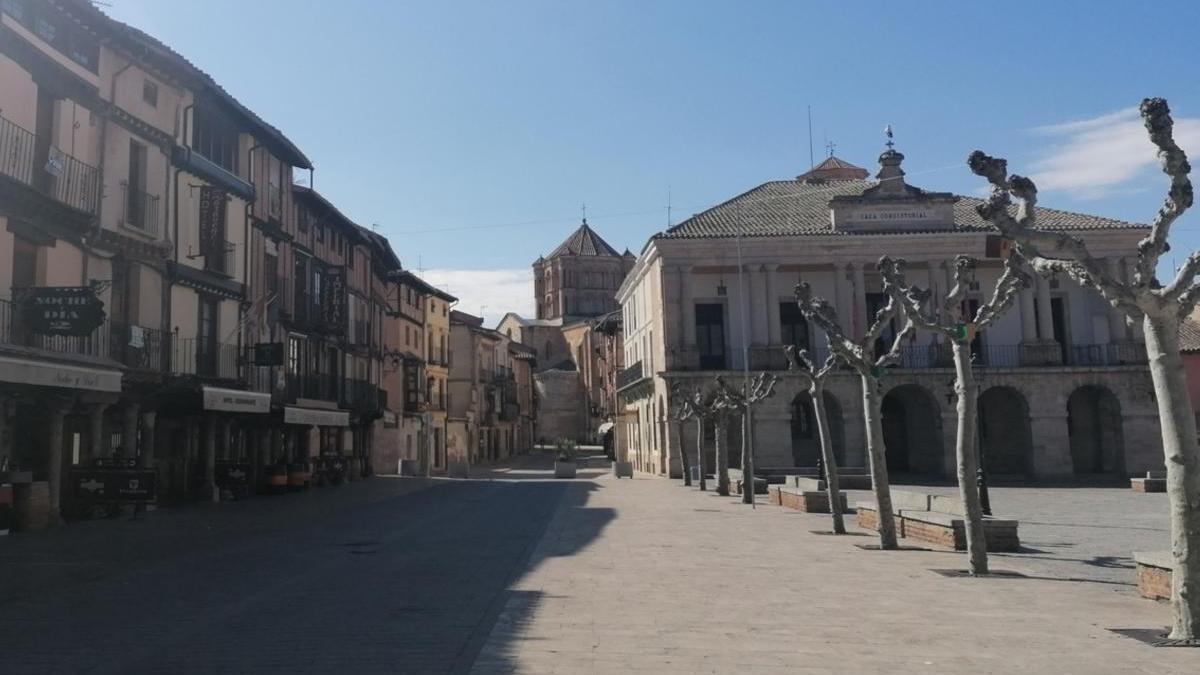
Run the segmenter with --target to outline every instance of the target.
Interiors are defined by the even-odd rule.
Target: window
[[[794,346],[798,349],[809,349],[809,336],[807,323],[796,302],[784,302],[779,304],[781,337],[782,344],[786,346]]]
[[[238,130],[218,114],[215,110],[197,105],[194,110],[192,125],[192,149],[233,174],[238,174]]]
[[[143,86],[142,97],[144,102],[152,107],[157,107],[158,95],[158,89],[156,84],[148,79],[143,80]]]
[[[276,295],[279,291],[278,264],[278,257],[274,251],[267,251],[264,256],[264,288],[267,296]]]
[[[197,348],[196,352],[197,364],[197,374],[202,375],[213,376],[217,375],[217,320],[218,304],[216,299],[211,297],[201,297],[199,305],[199,314],[197,328]]]
[[[318,223],[315,227],[316,234],[316,238],[317,242],[324,242],[325,237],[324,232],[324,226]]]
[[[97,72],[99,53],[99,42],[98,38],[66,20],[53,8],[40,4],[34,4],[26,0],[3,0],[2,9],[8,14],[54,48],[93,73]]]
[[[346,260],[347,267],[350,269],[354,269],[355,265],[355,251],[353,246],[350,246],[347,253]]]
[[[126,223],[141,229],[146,229],[148,225],[147,212],[149,206],[145,191],[147,179],[146,174],[147,149],[145,145],[131,139],[129,146],[129,159],[128,180],[126,188]]]
[[[296,208],[297,216],[297,227],[300,232],[307,233],[309,228],[309,214],[307,210],[303,208]]]
[[[864,332],[874,320],[878,311],[887,306],[889,297],[884,293],[872,292],[865,294],[866,306],[866,320],[869,324],[864,327]],[[877,355],[884,353],[892,344],[897,331],[894,317],[881,333],[875,344],[875,351]]]
[[[725,368],[725,351],[723,317],[723,305],[718,303],[700,303],[695,305],[696,336],[700,359],[699,368],[706,370],[720,370]]]

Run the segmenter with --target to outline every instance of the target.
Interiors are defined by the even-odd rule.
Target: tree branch
[[[831,353],[836,354],[848,364],[861,371],[869,369],[871,365],[861,347],[845,336],[835,311],[824,298],[813,297],[811,286],[806,282],[802,281],[796,285],[794,293],[798,306],[806,318],[814,322],[826,334]]]
[[[992,296],[987,303],[979,308],[974,318],[977,329],[982,329],[991,324],[995,319],[1006,311],[1016,299],[1020,290],[1028,286],[1030,281],[1028,274],[1022,269],[1024,260],[1018,251],[1011,251],[1004,264],[1004,271],[994,287]]]
[[[1139,256],[1134,279],[1134,285],[1152,288],[1157,264],[1161,255],[1170,250],[1167,240],[1172,223],[1193,204],[1193,190],[1189,177],[1190,167],[1185,153],[1176,143],[1173,137],[1173,121],[1166,101],[1161,98],[1147,98],[1141,102],[1140,111],[1151,142],[1156,146],[1162,170],[1171,179],[1168,193],[1151,226],[1151,233],[1138,243]]]
[[[906,317],[919,327],[954,338],[954,332],[942,325],[928,310],[929,300],[932,295],[931,291],[907,285],[903,270],[906,262],[901,259],[894,260],[887,256],[882,256],[877,264],[877,268],[880,272],[883,279],[883,289],[893,301],[902,304]]]

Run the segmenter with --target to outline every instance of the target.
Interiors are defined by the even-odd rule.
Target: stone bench
[[[1145,493],[1159,493],[1166,492],[1166,471],[1147,471],[1146,476],[1131,479],[1131,488],[1134,492]]]
[[[966,550],[965,523],[961,505],[958,501],[944,496],[895,490],[892,495],[895,518],[899,536],[958,550]],[[1019,550],[1018,520],[990,517],[985,517],[983,523],[987,551],[1008,552]],[[856,503],[856,514],[859,527],[870,530],[878,529],[878,511],[874,501]],[[935,506],[960,511],[956,513],[930,508]]]
[[[731,491],[736,494],[742,494],[745,482],[743,471],[736,469],[729,469],[728,473],[730,480]],[[755,494],[768,494],[768,483],[767,479],[760,477],[755,477],[754,482],[755,490]]]
[[[843,474],[839,469],[839,489],[844,490],[867,490],[871,489],[872,485],[870,476],[866,474],[855,473]],[[819,481],[821,488],[819,489],[824,489],[824,480],[816,478],[817,474],[814,472],[810,474],[803,474],[791,475],[784,477],[783,485],[792,486],[800,486],[803,481],[814,480]]]
[[[771,486],[768,501],[773,504],[808,513],[830,513],[828,494],[822,490],[807,490],[799,487],[783,486]],[[848,510],[845,493],[840,493],[842,512],[845,514]]]
[[[632,479],[633,477],[633,466],[632,462],[618,461],[612,463],[613,475],[618,479],[624,477]]]
[[[1155,600],[1170,600],[1171,595],[1173,562],[1170,551],[1133,552],[1133,556],[1136,566],[1136,583],[1139,594],[1143,597]]]

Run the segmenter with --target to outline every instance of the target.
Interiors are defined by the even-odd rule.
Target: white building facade
[[[877,181],[868,181],[866,171],[832,158],[794,180],[768,182],[652,237],[617,294],[623,313],[626,368],[617,383],[624,414],[618,429],[618,447],[641,471],[678,476],[680,447],[696,452],[696,423],[675,424],[669,417],[671,382],[682,380],[710,387],[715,374],[737,379],[747,362],[751,371],[780,371],[775,396],[754,408],[752,431],[757,462],[760,467],[815,466],[819,448],[805,379],[787,372],[782,348],[792,344],[811,349],[822,359],[827,352],[825,336],[808,324],[796,307],[792,289],[802,279],[833,304],[848,335],[860,337],[885,299],[875,264],[883,254],[908,261],[908,281],[943,294],[950,288],[955,255],[964,254],[979,258],[978,284],[966,302],[985,302],[1001,270],[999,238],[973,210],[979,199],[925,191],[905,184],[901,154],[890,149],[881,156]],[[980,383],[981,449],[991,475],[1019,478],[1115,477],[1162,467],[1157,415],[1140,331],[1095,294],[1068,281],[1039,279],[1000,320],[976,338],[974,349]],[[951,354],[931,333],[917,333],[904,348],[902,363],[883,378],[883,422],[889,468],[894,472],[935,477],[953,476],[956,421]],[[1118,274],[1126,274],[1145,226],[1085,215],[1040,208],[1041,226],[1074,232]],[[841,371],[826,386],[835,448],[843,466],[866,466],[861,393],[858,377]],[[731,461],[740,461],[740,422],[730,427]],[[713,429],[706,429],[704,445],[711,458]]]

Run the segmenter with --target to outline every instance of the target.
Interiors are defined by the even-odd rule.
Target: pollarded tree
[[[965,514],[966,539],[971,575],[982,575],[988,572],[987,548],[983,526],[983,515],[977,480],[979,461],[975,443],[979,391],[972,369],[971,343],[977,331],[984,329],[1010,308],[1020,289],[1028,284],[1028,276],[1021,270],[1022,260],[1019,254],[1014,252],[1005,259],[1004,269],[993,290],[992,297],[972,314],[966,301],[967,292],[976,278],[977,260],[963,255],[955,257],[954,285],[937,308],[932,306],[934,299],[930,290],[909,285],[904,278],[904,261],[882,257],[877,265],[884,281],[884,290],[892,300],[901,304],[906,314],[918,328],[943,336],[949,341],[956,372],[957,420],[956,451],[959,491]]]
[[[1171,282],[1164,286],[1155,276],[1159,260],[1168,250],[1169,227],[1194,203],[1188,158],[1173,138],[1173,123],[1166,101],[1159,98],[1143,99],[1139,111],[1171,187],[1150,228],[1149,234],[1137,244],[1137,263],[1128,282],[1119,278],[1076,237],[1037,228],[1037,189],[1032,179],[1007,173],[1007,161],[976,151],[967,160],[972,172],[987,179],[991,187],[990,197],[976,209],[980,215],[1016,243],[1035,271],[1043,275],[1065,274],[1081,285],[1097,291],[1111,305],[1142,324],[1159,413],[1170,511],[1173,564],[1172,600],[1174,620],[1170,638],[1200,644],[1200,451],[1197,446],[1196,429],[1178,342],[1178,328],[1200,299],[1200,285],[1195,278],[1200,270],[1200,252],[1193,252]],[[1014,196],[1018,203],[1014,213],[1009,210]]]
[[[670,394],[671,400],[668,416],[675,422],[676,434],[679,444],[680,456],[683,473],[683,486],[691,486],[692,482],[688,455],[683,445],[683,427],[686,420],[696,417],[697,413],[692,405],[690,388],[682,382],[678,381],[672,385]]]
[[[836,369],[839,362],[838,357],[831,352],[827,357],[823,365],[818,368],[805,350],[790,346],[784,349],[789,362],[789,370],[794,370],[807,375],[809,382],[809,394],[812,401],[819,437],[824,475],[817,478],[824,478],[832,519],[834,534],[845,534],[845,530],[839,482],[838,466],[831,438],[825,401],[824,387],[827,376]]]
[[[881,549],[896,549],[898,545],[883,441],[879,379],[886,372],[886,368],[900,362],[902,344],[913,333],[913,325],[896,302],[892,299],[877,312],[869,329],[859,342],[850,339],[843,332],[834,309],[825,299],[813,296],[810,285],[801,281],[795,288],[795,296],[802,313],[826,334],[831,352],[848,365],[859,375],[862,391],[869,466],[876,505]],[[884,330],[897,318],[902,319],[902,328],[893,335],[891,343],[882,354],[877,354],[877,342],[881,342]]]
[[[742,493],[742,502],[748,504],[754,504],[754,461],[752,444],[749,437],[752,427],[753,405],[773,396],[777,379],[775,375],[763,372],[749,380],[743,379],[739,387],[730,387],[721,382],[724,404],[732,410],[740,410],[742,415],[742,456],[741,461],[744,483]]]
[[[730,420],[733,416],[742,412],[739,402],[719,375],[714,380],[715,385],[713,402],[711,408],[714,425],[715,474],[717,483],[717,494],[727,497],[730,493],[730,487],[727,433]]]
[[[690,388],[687,392],[687,404],[690,416],[696,420],[697,432],[696,440],[698,484],[700,491],[707,491],[706,472],[704,458],[704,435],[705,423],[716,418],[719,408],[718,394],[715,389],[707,388],[699,384]],[[681,443],[681,454],[683,452]]]

